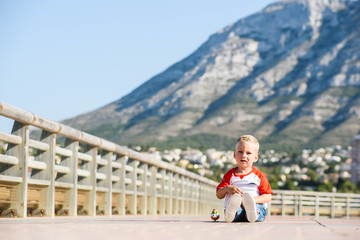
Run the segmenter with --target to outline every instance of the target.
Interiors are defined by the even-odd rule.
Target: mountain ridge
[[[227,26],[209,37],[207,41],[191,54],[150,79],[129,94],[101,108],[65,121],[66,124],[122,144],[135,144],[154,143],[199,136],[222,136],[231,139],[245,133],[251,133],[262,139],[279,139],[277,144],[293,146],[299,145],[346,144],[360,129],[360,37],[360,7],[357,1],[292,0],[276,2],[256,13]]]

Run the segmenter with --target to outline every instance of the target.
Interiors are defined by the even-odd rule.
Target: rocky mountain
[[[243,134],[251,133],[259,138],[264,147],[328,146],[333,144],[348,145],[353,137],[360,130],[360,2],[355,0],[287,0],[271,4],[263,10],[231,24],[213,35],[192,54],[149,80],[129,94],[101,108],[65,121],[63,123],[121,144],[165,143],[177,146],[191,142],[201,142],[209,147],[232,146],[234,139]]]

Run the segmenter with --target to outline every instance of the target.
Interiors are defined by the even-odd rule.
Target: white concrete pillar
[[[148,209],[148,200],[147,202],[148,196],[148,164],[143,164],[141,167],[141,168],[143,172],[141,177],[142,185],[141,189],[143,193],[141,201],[141,214],[143,215],[147,215]]]
[[[163,169],[159,172],[161,172],[161,195],[160,204],[160,208],[159,210],[162,215],[166,213],[166,198],[167,194],[165,189],[166,183],[166,171],[167,170]]]
[[[22,178],[22,182],[18,184],[17,191],[18,189],[17,199],[15,204],[11,204],[10,208],[16,210],[17,216],[23,218],[27,217],[27,204],[28,182],[28,168],[29,146],[28,144],[29,140],[29,126],[16,121],[15,121],[13,126],[12,133],[14,135],[21,137],[22,140],[20,144],[16,145],[13,144],[9,144],[6,154],[14,156],[18,158],[18,165],[12,167],[7,171],[10,176],[16,176]]]
[[[39,209],[45,210],[44,215],[48,217],[55,217],[55,172],[54,168],[55,164],[55,153],[56,135],[45,131],[42,131],[40,138],[40,141],[47,144],[50,148],[48,150],[43,152],[37,156],[37,160],[41,162],[45,162],[48,167],[37,174],[37,179],[49,181],[50,184],[45,188],[45,199],[40,199]]]
[[[78,164],[78,160],[79,142],[67,138],[65,142],[65,148],[70,150],[71,152],[72,150],[72,155],[67,161],[64,165],[70,168],[70,173],[66,176],[69,183],[73,184],[73,187],[69,189],[69,199],[68,206],[63,206],[68,209],[68,215],[71,216],[77,216],[77,208],[78,186],[78,178],[77,174]]]
[[[119,161],[121,163],[120,176],[120,187],[121,191],[119,195],[119,215],[120,215],[124,216],[126,213],[126,165],[128,158],[127,156],[123,156],[116,160]]]
[[[111,152],[105,151],[105,152],[102,157],[103,159],[107,161],[107,164],[108,165],[104,166],[105,170],[106,179],[102,181],[104,181],[104,184],[105,188],[109,191],[105,192],[105,198],[104,215],[107,216],[111,216],[112,214],[112,165],[113,153]]]
[[[167,210],[167,214],[173,214],[173,183],[174,179],[173,176],[173,172],[169,172],[167,178],[168,176],[168,199]]]
[[[92,158],[90,163],[89,164],[89,172],[90,176],[89,177],[89,181],[91,189],[89,193],[88,213],[88,216],[96,216],[96,186],[97,178],[96,180],[97,166],[96,160],[97,156],[97,149],[96,147],[92,147],[88,145],[88,148],[86,154],[90,155],[91,157]]]
[[[151,174],[150,187],[150,195],[149,210],[149,214],[152,215],[156,215],[157,213],[157,176],[157,167],[155,166],[151,166],[150,169]]]
[[[136,215],[137,215],[137,169],[139,162],[135,160],[132,160],[129,165],[131,166],[133,170],[132,171],[129,175],[131,180],[130,188],[131,192],[130,203],[129,210],[131,214]]]

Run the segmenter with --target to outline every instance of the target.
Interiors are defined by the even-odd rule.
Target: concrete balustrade
[[[0,142],[5,143],[6,147],[5,153],[0,155],[0,216],[26,217],[31,216],[45,216],[52,217],[65,215],[72,216],[85,215],[90,216],[103,215],[107,216],[133,214],[149,215],[164,214],[209,214],[213,208],[217,208],[221,213],[223,208],[223,201],[217,199],[215,195],[215,189],[218,183],[190,172],[168,163],[157,160],[150,155],[137,152],[127,148],[59,123],[51,121],[10,105],[0,102],[0,116],[15,120],[10,134],[0,132]],[[360,194],[348,194],[301,191],[285,191],[275,190],[267,214],[276,215],[312,216],[347,217],[360,216]],[[36,139],[30,138],[30,126],[34,127],[39,133]]]
[[[331,193],[324,192],[302,191],[275,190],[269,207],[268,214],[285,216],[289,215],[300,216],[316,216],[314,217],[327,216],[332,218],[339,217],[360,217],[360,194]]]
[[[223,202],[216,199],[215,190],[217,183],[173,165],[157,160],[150,155],[137,152],[106,140],[41,117],[29,112],[4,103],[0,103],[0,115],[14,120],[13,128],[11,134],[0,133],[0,141],[7,145],[5,153],[0,155],[0,215],[21,217],[34,216],[46,216],[51,217],[65,215],[71,216],[84,215],[90,216],[101,215],[109,216],[115,214],[123,215],[128,214],[209,214],[213,208],[222,208]],[[39,131],[37,139],[31,139],[30,134],[30,126]]]

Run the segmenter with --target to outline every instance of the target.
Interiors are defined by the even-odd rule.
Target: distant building
[[[352,160],[351,177],[351,181],[355,184],[357,184],[360,180],[360,131],[354,138],[351,145],[352,147],[351,156]]]

